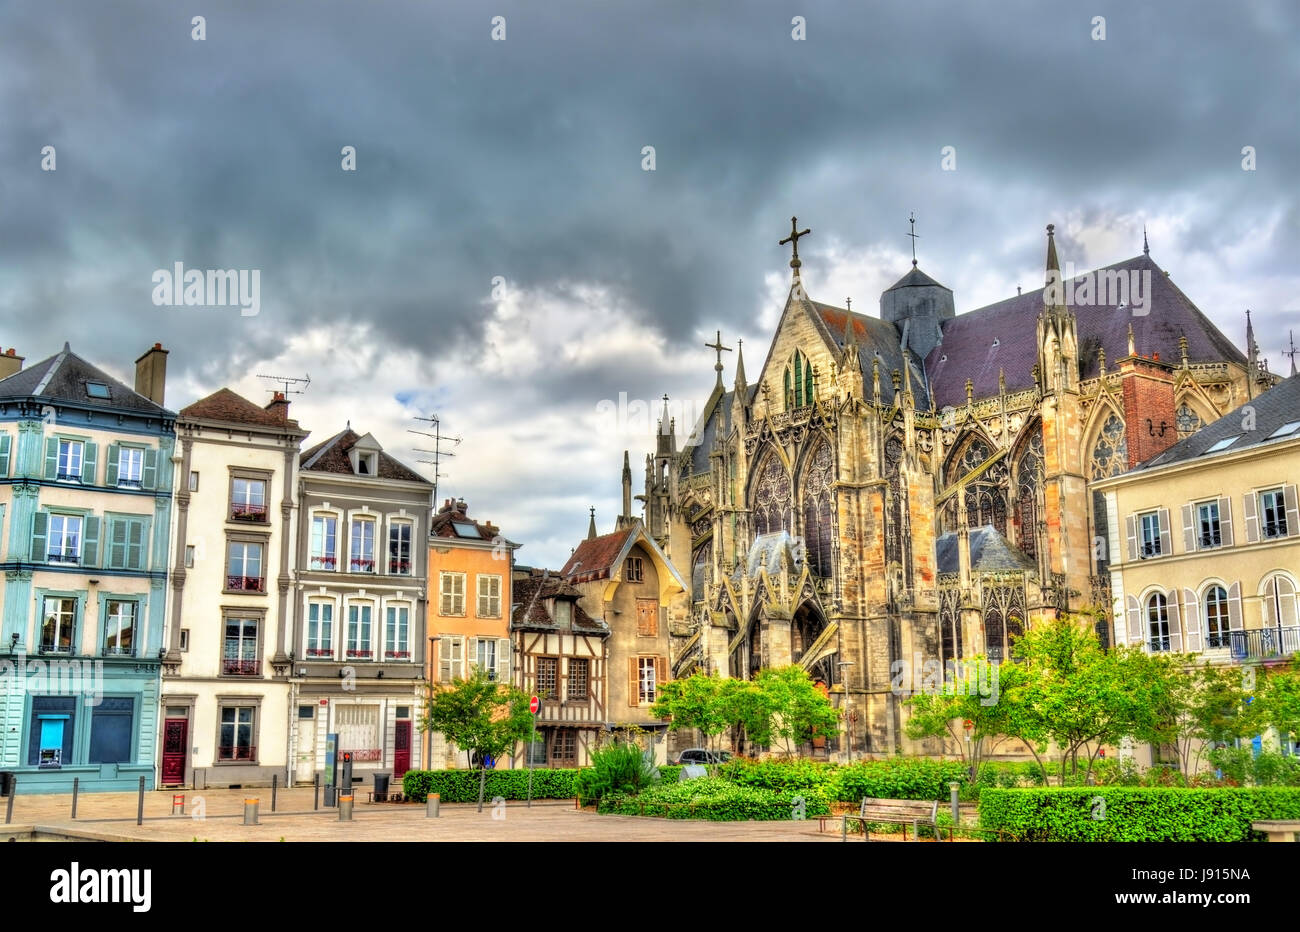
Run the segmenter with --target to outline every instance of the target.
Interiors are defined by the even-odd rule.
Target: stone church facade
[[[1015,639],[1037,621],[1064,612],[1092,611],[1103,643],[1113,643],[1114,599],[1104,544],[1114,520],[1089,483],[1123,472],[1242,403],[1274,381],[1260,363],[1248,324],[1246,354],[1232,344],[1144,253],[1136,257],[1062,283],[1053,232],[1048,226],[1046,287],[958,316],[952,292],[916,266],[881,296],[879,318],[815,301],[804,289],[795,233],[792,284],[767,356],[751,382],[739,350],[733,386],[724,386],[719,341],[716,383],[698,424],[680,443],[666,406],[654,453],[646,457],[645,526],[690,584],[691,623],[673,632],[672,672],[748,677],[764,667],[798,663],[824,684],[847,715],[833,752],[863,755],[932,750],[909,742],[903,731],[910,678],[898,689],[900,662],[1010,657]]]

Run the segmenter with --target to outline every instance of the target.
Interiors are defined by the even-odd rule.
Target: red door
[[[165,785],[182,785],[185,781],[185,769],[188,740],[188,720],[183,718],[177,719],[165,719],[164,727],[161,782]]]
[[[396,721],[396,727],[394,745],[394,769],[393,780],[399,780],[410,769],[411,753],[412,722],[408,721]]]

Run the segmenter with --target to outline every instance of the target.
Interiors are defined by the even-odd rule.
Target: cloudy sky
[[[589,504],[606,530],[616,514],[622,449],[631,448],[638,492],[650,424],[604,417],[602,403],[670,396],[687,409],[706,398],[715,377],[706,339],[744,340],[751,376],[761,362],[788,283],[787,252],[777,245],[794,213],[814,231],[800,249],[811,297],[876,313],[878,295],[910,265],[907,215],[916,212],[920,266],[954,290],[959,313],[1041,284],[1045,223],[1055,222],[1061,256],[1082,270],[1137,255],[1145,223],[1154,260],[1239,344],[1248,306],[1273,371],[1283,371],[1288,327],[1300,328],[1300,133],[1300,12],[1291,0],[1141,3],[705,2],[327,0],[7,3],[0,5],[0,344],[38,361],[70,341],[74,349],[129,382],[134,357],[157,340],[171,350],[167,405],[176,409],[224,385],[262,402],[270,398],[261,373],[312,376],[292,411],[318,441],[351,423],[415,466],[419,415],[439,414],[445,431],[463,438],[440,483],[523,545],[520,562],[557,567],[585,532]],[[243,317],[237,307],[155,306],[153,273],[183,267],[260,270],[261,312]],[[356,171],[342,169],[345,146],[356,147]],[[956,171],[940,167],[945,146],[955,148]],[[1254,146],[1256,170],[1243,170],[1243,147]],[[55,171],[42,171],[44,147],[54,146]],[[504,17],[505,40],[493,40],[493,16]],[[654,171],[643,170],[643,147],[654,146]]]

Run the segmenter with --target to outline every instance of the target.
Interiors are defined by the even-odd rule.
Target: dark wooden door
[[[397,721],[396,726],[394,746],[394,769],[393,780],[399,780],[410,769],[412,726],[411,721]]]
[[[175,719],[170,718],[165,720],[164,727],[161,782],[166,785],[179,785],[185,783],[185,769],[188,740],[188,720],[183,718]]]

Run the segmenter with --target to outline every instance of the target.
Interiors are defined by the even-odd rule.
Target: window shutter
[[[1126,527],[1126,532],[1128,551],[1128,557],[1129,561],[1133,561],[1137,559],[1137,536],[1136,515],[1129,515],[1125,517]]]
[[[44,478],[49,479],[55,479],[57,474],[58,455],[59,443],[58,438],[54,437],[46,438],[46,447],[44,473]]]
[[[510,683],[511,641],[507,638],[499,638],[496,642],[497,657],[496,659],[497,681],[501,683]]]
[[[1277,599],[1280,616],[1276,623],[1283,627],[1294,627],[1297,623],[1297,604],[1295,588],[1289,578],[1280,575],[1274,578],[1277,589]]]
[[[1203,648],[1201,622],[1199,615],[1199,605],[1196,593],[1191,588],[1185,588],[1183,591],[1184,597],[1183,628],[1185,635],[1185,649],[1191,653],[1200,653]]]
[[[1161,508],[1158,512],[1158,516],[1160,532],[1160,538],[1161,554],[1166,555],[1173,554],[1169,513],[1167,509]]]
[[[1185,552],[1191,553],[1197,550],[1194,526],[1194,506],[1190,504],[1186,504],[1181,507],[1183,523],[1184,545]]]
[[[1179,606],[1177,598],[1177,589],[1171,589],[1166,593],[1170,638],[1170,648],[1172,652],[1182,653],[1182,638]]]
[[[450,661],[451,645],[449,641],[445,638],[436,642],[438,647],[439,683],[448,683],[451,679],[451,665]]]
[[[48,556],[47,549],[48,512],[39,512],[33,515],[33,524],[31,557],[33,561],[42,562],[46,561]]]
[[[1222,546],[1232,546],[1234,543],[1231,510],[1231,499],[1227,497],[1222,497],[1218,500]]]
[[[100,528],[101,519],[94,516],[87,516],[84,522],[82,542],[82,553],[81,562],[83,566],[93,567],[98,565]]]
[[[142,489],[154,489],[157,481],[158,451],[153,449],[149,449],[144,452],[142,474]]]
[[[667,671],[666,657],[662,656],[655,656],[655,690],[657,695],[660,685],[668,680]]]
[[[1300,533],[1300,508],[1297,501],[1297,487],[1293,485],[1284,486],[1283,494],[1286,511],[1288,536],[1295,536]]]
[[[440,577],[441,582],[440,605],[440,614],[447,615],[451,613],[450,605],[451,595],[449,582],[451,577],[447,574],[442,574]]]
[[[128,535],[127,522],[122,519],[109,519],[108,524],[107,543],[108,547],[107,558],[107,566],[111,568],[123,568],[127,566],[127,541]]]
[[[1141,605],[1135,596],[1129,594],[1127,598],[1128,630],[1128,642],[1132,645],[1141,644],[1144,640],[1142,632],[1142,610]]]
[[[145,568],[145,524],[143,520],[136,519],[127,522],[128,531],[127,548],[127,564],[128,568],[140,570]]]
[[[106,473],[105,486],[114,487],[118,484],[120,463],[120,444],[113,443],[108,446],[108,460],[106,468]]]
[[[9,475],[11,435],[3,432],[0,436],[0,477],[6,477]]]
[[[477,615],[480,617],[487,617],[489,613],[489,603],[488,594],[487,577],[483,575],[476,576],[478,593],[477,594]]]
[[[1241,585],[1239,581],[1234,583],[1229,587],[1228,594],[1229,631],[1243,631],[1243,624],[1241,590]]]
[[[634,657],[629,657],[629,690],[628,705],[635,708],[639,703],[638,658]]]
[[[1247,543],[1254,543],[1259,541],[1260,535],[1257,498],[1254,492],[1248,492],[1244,498],[1244,511]]]
[[[83,446],[82,477],[83,484],[97,485],[97,453],[98,445],[92,442],[87,441]]]

